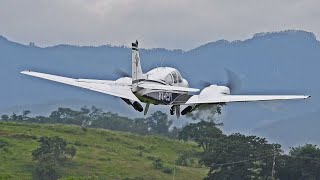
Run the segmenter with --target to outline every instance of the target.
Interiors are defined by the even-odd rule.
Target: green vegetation
[[[0,123],[0,179],[73,179],[124,179],[128,180],[155,179],[271,179],[289,180],[294,179],[320,179],[320,149],[315,145],[308,144],[304,146],[292,148],[288,155],[283,153],[280,144],[269,143],[266,139],[254,136],[247,136],[237,133],[229,135],[224,134],[219,128],[222,124],[214,122],[214,114],[222,112],[220,104],[216,109],[206,106],[187,116],[200,121],[191,123],[180,129],[174,127],[169,132],[169,128],[172,124],[165,113],[158,111],[145,118],[132,119],[98,109],[94,107],[89,108],[85,107],[78,111],[67,108],[60,108],[47,117],[39,116],[29,118],[30,111],[25,111],[19,115],[2,115]],[[209,116],[203,117],[204,112],[208,112]]]
[[[319,148],[315,145],[309,144],[305,144],[307,145],[291,148],[289,155],[280,156],[279,161],[279,178],[284,180],[299,179],[320,179],[320,148]]]
[[[320,179],[320,149],[315,145],[307,144],[301,147],[292,148],[288,155],[282,153],[281,145],[267,143],[266,139],[254,136],[246,136],[238,133],[229,135],[222,134],[222,131],[217,128],[215,123],[211,122],[200,121],[199,123],[187,125],[179,134],[179,138],[185,140],[192,140],[198,143],[198,146],[203,148],[203,152],[198,152],[199,162],[203,165],[210,168],[209,172],[205,179],[279,179],[283,180],[302,179]],[[177,164],[183,165],[188,160],[186,155],[178,157]]]
[[[175,162],[182,152],[202,152],[195,143],[189,142],[183,142],[162,137],[152,136],[145,136],[129,133],[90,128],[83,129],[79,126],[57,124],[53,125],[45,124],[5,122],[0,122],[0,179],[32,179],[32,175],[39,162],[38,160],[33,160],[32,152],[37,152],[41,146],[41,138],[45,136],[53,138],[57,136],[66,141],[68,147],[74,146],[76,150],[75,156],[59,165],[58,169],[60,173],[59,176],[69,179],[76,179],[80,177],[87,179],[168,179],[172,179],[174,175],[176,179],[203,179],[209,170],[207,168],[199,167],[190,167],[175,165]],[[153,166],[156,159],[160,159],[162,165],[162,169],[158,169]]]
[[[177,128],[173,128],[173,130],[169,132],[169,128],[173,122],[168,118],[168,115],[160,111],[155,112],[146,118],[139,118],[131,119],[127,117],[119,116],[117,113],[105,112],[98,108],[93,106],[91,107],[83,107],[79,110],[75,110],[68,108],[59,108],[51,113],[48,117],[43,116],[39,116],[31,117],[28,116],[31,112],[27,110],[22,112],[22,114],[18,115],[14,113],[11,116],[7,115],[1,115],[1,121],[8,122],[38,123],[55,124],[70,124],[75,125],[82,126],[84,130],[88,127],[98,128],[135,133],[143,135],[158,135],[176,138],[178,134]]]
[[[33,179],[46,180],[53,180],[57,179],[62,176],[61,175],[59,169],[59,167],[63,166],[66,162],[68,159],[72,159],[75,155],[76,154],[76,150],[74,146],[68,147],[67,146],[67,142],[63,139],[57,136],[53,137],[41,137],[39,141],[37,142],[40,142],[40,147],[36,149],[32,152],[33,160],[37,160],[39,162],[34,170],[33,177]]]

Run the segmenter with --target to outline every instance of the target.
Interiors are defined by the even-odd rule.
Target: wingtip
[[[22,74],[27,74],[31,72],[30,70],[25,70],[20,72]]]
[[[307,99],[311,97],[311,95],[304,95],[303,99]]]

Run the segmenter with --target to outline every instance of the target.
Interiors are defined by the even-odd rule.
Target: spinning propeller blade
[[[213,84],[221,85],[222,86],[226,86],[230,89],[231,93],[234,93],[240,90],[241,86],[241,80],[238,75],[234,72],[226,68],[225,67],[226,78],[226,82],[220,82],[212,83],[208,81],[201,80],[200,83],[201,86],[203,87],[207,87]]]
[[[131,77],[131,75],[123,70],[118,68],[114,70],[114,73],[119,76],[122,77]]]

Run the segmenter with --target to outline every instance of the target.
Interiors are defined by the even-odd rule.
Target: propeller
[[[213,84],[215,84],[223,86],[227,86],[230,90],[231,93],[234,93],[240,90],[241,86],[241,80],[239,76],[234,72],[226,68],[225,67],[226,78],[226,82],[218,82],[212,83],[207,81],[201,80],[200,81],[200,85],[203,87],[207,87]]]
[[[234,93],[240,90],[241,88],[241,80],[239,76],[234,72],[228,69],[225,69],[227,77],[227,82],[225,86],[227,86],[230,90],[231,93]]]
[[[119,76],[122,77],[131,77],[131,75],[125,71],[119,68],[118,68],[114,70],[114,73]]]

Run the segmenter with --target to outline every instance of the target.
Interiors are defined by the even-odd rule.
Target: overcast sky
[[[31,41],[40,46],[49,46],[59,44],[96,45],[109,44],[130,46],[131,40],[140,39],[140,45],[146,48],[161,47],[172,49],[176,48],[187,50],[209,42],[221,39],[234,40],[251,38],[257,32],[277,31],[291,29],[300,29],[313,32],[319,37],[320,33],[320,0],[314,0],[0,0],[0,34],[11,40],[27,44]]]

